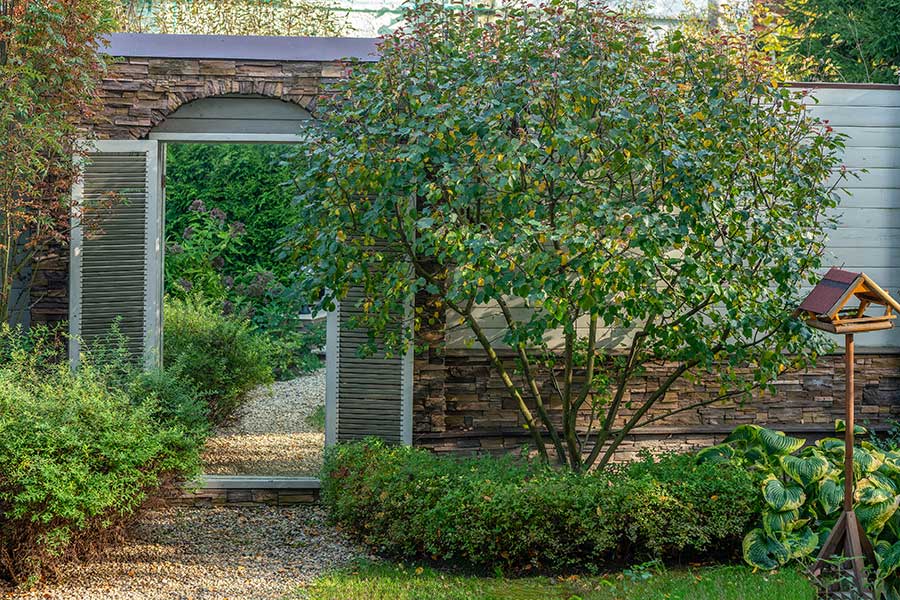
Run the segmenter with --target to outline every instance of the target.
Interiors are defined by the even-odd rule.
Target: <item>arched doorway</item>
[[[159,367],[162,354],[165,171],[166,145],[180,143],[304,143],[304,129],[314,123],[311,113],[299,105],[272,97],[227,94],[196,99],[180,106],[151,129],[145,139],[87,141],[87,152],[81,158],[84,176],[73,192],[77,203],[97,203],[111,193],[125,201],[113,203],[98,235],[85,236],[80,222],[73,223],[70,271],[70,330],[73,336],[69,357],[77,363],[82,339],[86,345],[107,333],[115,321],[128,340],[129,350],[149,368]],[[365,333],[352,330],[346,325],[356,307],[350,300],[328,315],[326,354],[326,444],[373,435],[398,443],[412,443],[412,354],[402,357],[374,357],[361,359],[354,353]]]

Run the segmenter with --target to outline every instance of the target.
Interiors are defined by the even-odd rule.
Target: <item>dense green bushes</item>
[[[61,356],[61,349],[43,329],[28,334],[5,327],[0,330],[0,575],[21,583],[33,581],[65,555],[88,551],[138,508],[146,497],[169,479],[190,476],[199,470],[199,451],[206,429],[196,423],[197,403],[192,391],[169,373],[142,374],[116,363],[94,366],[87,360],[77,372],[72,372],[64,361],[47,360]]]
[[[251,323],[240,317],[223,315],[219,309],[195,296],[182,299],[167,299],[164,310],[164,361],[166,368],[178,373],[198,390],[208,406],[208,415],[213,424],[220,423],[230,415],[249,391],[259,385],[271,382],[273,377],[270,359],[272,347],[267,337],[256,332]]]
[[[438,457],[426,451],[402,447],[389,447],[376,440],[335,447],[326,457],[323,481],[323,499],[335,522],[356,532],[365,543],[391,556],[407,558],[423,556],[484,566],[520,569],[543,568],[559,570],[594,569],[606,563],[647,556],[697,555],[709,552],[721,553],[739,547],[741,537],[762,506],[752,479],[741,467],[726,465],[696,465],[692,456],[668,456],[657,462],[646,459],[605,474],[578,475],[506,459],[483,458],[460,460]]]
[[[287,378],[322,366],[313,350],[323,344],[324,327],[311,327],[306,317],[316,310],[317,296],[311,299],[300,291],[306,272],[293,261],[286,261],[280,255],[280,243],[297,220],[296,211],[291,207],[296,190],[290,184],[293,168],[283,159],[289,148],[277,145],[247,145],[187,144],[174,146],[169,156],[167,171],[166,235],[167,251],[165,266],[166,293],[173,298],[187,299],[198,293],[223,313],[243,316],[271,337],[275,376]]]

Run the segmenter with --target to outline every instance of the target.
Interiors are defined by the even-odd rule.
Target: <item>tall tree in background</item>
[[[28,275],[38,261],[52,259],[52,252],[67,242],[71,211],[70,190],[75,173],[72,159],[76,140],[83,135],[78,126],[89,118],[96,106],[98,84],[104,67],[98,51],[99,36],[113,24],[105,0],[7,0],[1,4],[0,25],[0,183],[0,319],[7,321],[28,309],[30,282]]]
[[[118,0],[116,7],[120,28],[126,31],[150,31],[158,33],[192,34],[293,36],[340,36],[348,26],[339,12],[316,0]]]
[[[900,0],[773,0],[758,3],[756,19],[762,44],[778,56],[786,70],[788,79],[878,83],[897,83],[900,76]]]

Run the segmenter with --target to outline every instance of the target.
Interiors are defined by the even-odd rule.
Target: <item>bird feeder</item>
[[[852,577],[859,592],[865,597],[871,597],[865,573],[865,560],[877,565],[873,549],[853,510],[854,475],[853,470],[854,423],[854,333],[891,329],[900,309],[900,304],[865,274],[832,268],[799,306],[795,314],[805,319],[809,326],[831,333],[845,335],[846,400],[845,405],[846,415],[843,511],[823,546],[811,572],[817,577],[834,557],[839,555],[850,561]]]

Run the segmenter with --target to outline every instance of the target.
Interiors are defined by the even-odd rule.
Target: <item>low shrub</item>
[[[594,570],[605,564],[645,557],[693,556],[739,548],[740,538],[759,511],[760,503],[752,477],[742,467],[727,465],[698,465],[691,455],[672,455],[655,462],[650,457],[608,473],[580,475],[506,457],[457,459],[436,456],[425,450],[389,446],[373,440],[330,448],[324,464],[322,498],[334,522],[356,533],[361,540],[375,549],[396,558],[428,557],[491,568],[573,570]]]
[[[267,332],[271,340],[273,372],[278,380],[285,380],[307,373],[322,367],[322,362],[315,351],[325,346],[326,332],[324,323],[310,323],[306,329],[294,331],[290,330],[279,330],[272,332]]]
[[[65,363],[36,366],[27,355],[14,352],[0,367],[0,575],[19,583],[32,583],[66,555],[81,554],[97,546],[120,523],[134,512],[150,494],[169,479],[193,475],[199,471],[198,441],[168,419],[162,396],[148,397],[139,403],[123,388],[112,385],[103,372],[85,364],[74,374]]]
[[[248,320],[235,316],[222,314],[221,310],[204,301],[199,295],[181,299],[167,299],[164,308],[164,366],[181,374],[200,394],[207,404],[208,418],[216,425],[229,417],[240,404],[248,392],[255,387],[273,381],[273,371],[270,361],[272,349],[269,339],[256,331]]]

